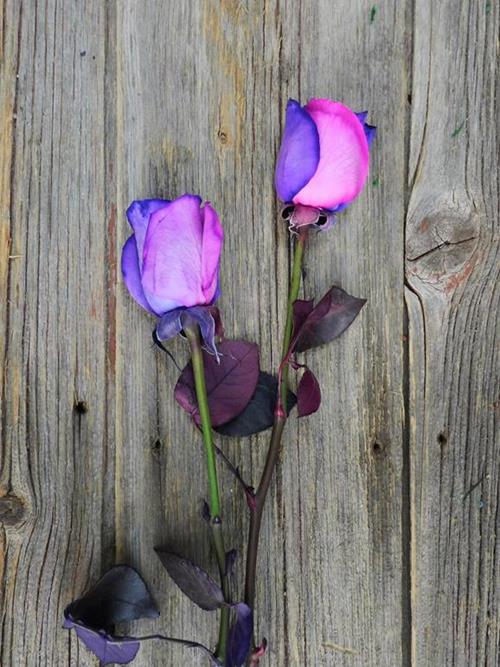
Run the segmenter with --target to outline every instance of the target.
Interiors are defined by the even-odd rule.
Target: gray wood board
[[[305,257],[303,297],[320,296],[334,283],[369,301],[350,331],[332,345],[305,356],[322,383],[321,412],[305,421],[289,420],[280,465],[265,514],[259,567],[257,628],[270,642],[268,666],[434,667],[443,665],[496,667],[499,659],[499,457],[495,447],[495,420],[498,414],[498,225],[498,8],[495,3],[317,1],[136,1],[3,0],[1,25],[0,298],[1,417],[0,486],[1,666],[96,665],[95,659],[61,626],[63,608],[114,562],[128,562],[141,570],[161,607],[161,620],[136,623],[129,632],[159,631],[212,644],[217,633],[217,617],[198,610],[171,584],[152,547],[175,543],[186,555],[215,572],[208,535],[199,514],[207,483],[200,437],[172,398],[176,369],[151,343],[152,320],[128,297],[119,272],[120,249],[130,232],[123,213],[132,199],[198,192],[219,210],[226,234],[221,273],[222,307],[227,335],[257,341],[262,347],[262,369],[278,367],[291,249],[272,184],[287,98],[333,97],[368,113],[378,130],[366,190],[327,234],[314,237]],[[221,470],[227,542],[241,553],[234,581],[235,596],[241,595],[247,516],[240,490],[225,470]],[[221,445],[255,484],[265,458],[267,434],[240,441],[220,439]],[[144,645],[134,665],[205,664],[194,652],[154,642]],[[180,339],[169,346],[181,364],[188,356]]]

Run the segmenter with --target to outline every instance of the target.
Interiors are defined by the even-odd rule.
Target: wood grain
[[[109,548],[113,546],[113,533],[105,530],[109,520],[107,499],[113,483],[114,444],[108,433],[107,409],[108,349],[106,304],[109,284],[108,243],[103,188],[106,178],[104,147],[105,63],[105,14],[103,4],[50,2],[3,2],[2,65],[4,69],[2,108],[4,112],[6,172],[2,182],[2,267],[7,266],[7,281],[2,283],[2,308],[7,309],[2,322],[3,346],[0,514],[2,521],[2,634],[0,656],[1,665],[89,665],[95,663],[73,637],[61,630],[62,610],[69,600],[96,578],[109,561]]]
[[[411,134],[409,165],[410,196],[406,240],[410,357],[410,417],[412,533],[412,660],[414,665],[498,665],[500,658],[500,634],[498,616],[500,597],[499,537],[498,370],[498,275],[499,269],[498,216],[498,5],[417,2],[415,16]]]
[[[63,608],[114,562],[127,562],[141,569],[161,607],[161,620],[136,623],[129,632],[157,631],[214,644],[217,618],[194,608],[173,586],[152,549],[170,544],[215,573],[200,506],[207,489],[199,436],[172,398],[176,367],[150,343],[153,322],[127,295],[118,270],[121,246],[130,232],[123,212],[132,199],[197,192],[219,210],[226,232],[221,281],[226,334],[260,343],[264,371],[277,368],[290,261],[288,232],[279,219],[272,178],[287,97],[331,96],[368,113],[378,130],[367,188],[330,231],[314,238],[306,256],[303,295],[320,297],[334,283],[369,301],[350,331],[331,346],[305,355],[321,381],[324,402],[317,416],[287,423],[282,460],[264,518],[258,587],[257,633],[270,639],[269,667],[497,666],[499,658],[499,456],[495,444],[498,395],[498,8],[495,3],[410,0],[406,3],[284,0],[163,1],[4,0],[1,5],[0,158],[0,357],[2,361],[0,443],[0,665],[6,666],[98,665],[72,635],[61,628]],[[247,525],[245,502],[229,473],[221,469],[227,544],[244,553]],[[221,438],[219,444],[255,484],[264,461],[267,435],[240,441]],[[206,663],[192,651],[152,642],[144,646],[134,664],[140,667]],[[179,338],[170,347],[180,365],[187,361],[187,348]],[[233,582],[235,598],[243,593],[242,557]]]

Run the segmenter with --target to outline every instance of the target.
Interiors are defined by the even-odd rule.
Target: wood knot
[[[431,198],[421,204],[410,214],[407,225],[406,253],[407,271],[410,277],[414,276],[448,294],[464,283],[472,272],[476,261],[474,256],[480,233],[480,222],[478,213],[465,196],[460,197],[455,193],[448,193],[448,197]]]
[[[7,495],[0,497],[0,521],[5,526],[14,527],[22,525],[25,521],[26,507],[21,499],[13,495]]]
[[[218,135],[217,134],[219,141],[222,145],[225,145],[229,143],[229,137],[226,131],[223,130],[219,130]]]

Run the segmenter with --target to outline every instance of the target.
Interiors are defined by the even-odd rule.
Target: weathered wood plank
[[[499,664],[500,651],[498,612],[500,600],[498,405],[498,184],[498,3],[448,3],[416,2],[414,41],[412,126],[409,177],[411,192],[408,215],[406,253],[409,288],[407,295],[410,326],[410,377],[412,545],[412,661],[418,666],[452,665],[460,667]]]
[[[326,235],[314,238],[306,258],[303,293],[308,297],[324,293],[334,281],[369,301],[347,336],[307,357],[324,389],[322,411],[308,421],[289,420],[282,462],[265,515],[258,589],[258,631],[272,642],[266,665],[378,666],[497,665],[499,658],[498,453],[494,449],[498,394],[496,324],[498,255],[497,72],[498,7],[493,3],[377,3],[280,0],[173,2],[154,0],[13,2],[2,3],[0,105],[0,356],[4,368],[0,385],[0,587],[2,665],[96,665],[85,649],[60,627],[63,607],[114,561],[127,561],[141,569],[161,605],[160,631],[214,643],[217,621],[198,611],[175,589],[152,552],[154,545],[171,543],[207,568],[214,568],[199,508],[207,484],[198,436],[171,396],[177,370],[149,342],[153,323],[128,297],[117,270],[121,246],[129,232],[123,213],[132,198],[197,191],[218,209],[226,230],[221,301],[227,333],[261,343],[263,369],[277,367],[289,266],[288,232],[280,223],[272,179],[287,97],[330,96],[370,111],[369,119],[379,127],[367,190]],[[221,470],[228,544],[243,552],[247,527],[244,501],[230,476]],[[267,435],[240,442],[221,440],[224,448],[255,483],[263,463]],[[153,642],[141,650],[137,666],[205,664],[193,654]],[[409,329],[406,355],[403,295],[405,257]],[[180,339],[171,348],[181,364],[188,354]],[[235,597],[242,593],[242,560],[234,582]],[[135,627],[141,633],[159,629],[156,621]],[[408,188],[410,192],[405,245],[404,226]]]
[[[104,500],[113,483],[113,442],[107,432],[106,382],[107,375],[106,338],[107,249],[103,187],[105,181],[104,132],[104,88],[105,12],[103,3],[4,1],[2,8],[2,114],[3,129],[2,155],[1,272],[3,388],[1,442],[0,517],[2,521],[1,571],[2,611],[0,658],[1,665],[88,665],[96,663],[72,636],[61,628],[63,606],[100,574],[113,534],[102,534],[108,508]]]
[[[359,324],[340,342],[310,359],[320,369],[325,403],[319,416],[299,427],[293,419],[287,430],[287,447],[264,526],[259,588],[259,632],[271,639],[270,665],[333,664],[372,664],[401,665],[403,652],[401,556],[402,358],[403,309],[402,282],[405,106],[399,102],[405,87],[404,8],[394,13],[390,2],[380,5],[380,24],[370,25],[369,11],[351,3],[315,3],[298,11],[297,3],[129,3],[120,6],[118,22],[119,46],[119,182],[118,211],[122,211],[133,197],[198,191],[219,209],[226,230],[221,299],[227,331],[262,343],[264,368],[277,367],[288,268],[287,230],[278,223],[272,176],[287,96],[334,96],[360,108],[370,108],[370,119],[382,127],[372,168],[382,185],[370,188],[329,236],[315,239],[307,264],[306,293],[323,292],[334,280],[370,300]],[[170,398],[176,370],[146,345],[152,325],[121,290],[118,385],[124,385],[118,410],[118,553],[138,564],[163,597],[163,622],[171,633],[206,640],[206,618],[177,593],[150,553],[155,543],[177,539],[199,561],[209,563],[206,532],[196,539],[194,532],[199,525],[197,501],[206,485],[202,458],[197,458],[196,434]],[[223,444],[247,471],[251,462],[254,481],[262,465],[267,437],[262,436],[249,443]],[[229,477],[222,475],[235,498],[226,497],[226,518],[233,537],[229,542],[241,551],[244,504]],[[138,664],[165,664],[165,654],[180,661],[181,651],[152,645],[143,652]],[[335,27],[345,23],[360,39],[350,42],[330,38]],[[128,233],[123,218],[117,222],[123,241]],[[384,212],[389,206],[394,222],[388,226]],[[176,343],[178,358],[186,358],[186,349]]]
[[[290,610],[290,633],[304,641],[291,664],[400,666],[405,663],[405,582],[402,575],[403,516],[402,469],[403,441],[403,314],[402,267],[399,259],[403,246],[404,195],[406,88],[405,4],[378,3],[374,17],[365,3],[324,2],[303,4],[300,27],[300,71],[293,88],[305,99],[313,95],[339,98],[358,110],[369,109],[369,120],[379,128],[371,160],[371,176],[365,193],[340,219],[327,238],[317,237],[306,261],[305,295],[323,294],[331,283],[338,283],[352,293],[369,299],[358,322],[333,345],[307,356],[313,368],[318,368],[324,396],[321,412],[298,427],[293,440],[293,453],[285,456],[285,474],[291,474],[284,489],[300,488],[292,497],[296,506],[286,509],[288,547],[292,580],[304,579],[295,592],[301,615],[295,618]]]

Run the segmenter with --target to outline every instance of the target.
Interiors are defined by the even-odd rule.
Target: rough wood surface
[[[499,302],[498,165],[499,150],[498,63],[498,3],[416,2],[414,19],[413,86],[408,180],[410,191],[406,230],[406,264],[410,354],[409,403],[411,475],[411,506],[412,658],[415,665],[498,665],[500,661],[500,542],[499,505],[500,479],[498,425],[499,398],[498,313]]]
[[[498,417],[498,5],[494,2],[409,0],[405,2],[262,0],[89,0],[2,0],[0,30],[0,358],[4,367],[0,382],[0,666],[97,665],[61,623],[63,608],[115,561],[138,566],[161,603],[161,622],[141,622],[139,632],[161,631],[206,642],[216,640],[215,618],[197,610],[174,588],[151,549],[171,543],[208,568],[214,567],[199,510],[206,483],[198,435],[171,397],[177,369],[150,345],[152,323],[127,295],[118,271],[120,249],[129,232],[123,213],[131,199],[197,192],[214,203],[226,228],[221,301],[227,333],[260,342],[265,370],[277,367],[289,262],[288,233],[280,223],[272,179],[287,97],[329,96],[368,112],[378,130],[367,189],[331,231],[314,239],[306,258],[303,295],[322,295],[334,282],[369,301],[349,333],[329,347],[307,354],[324,390],[320,414],[287,424],[282,462],[265,515],[258,590],[258,633],[270,639],[269,667],[325,666],[330,667],[497,667],[500,657],[499,455],[494,422]],[[228,542],[242,553],[247,526],[244,502],[232,479],[222,471]],[[224,448],[255,483],[265,457],[266,434],[239,442],[221,439]],[[133,663],[141,667],[205,663],[179,648],[150,643]],[[182,364],[187,352],[180,339],[170,347]],[[241,568],[233,585],[241,592]]]

